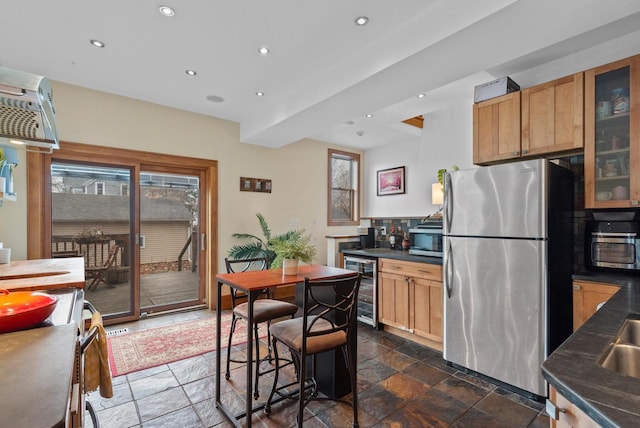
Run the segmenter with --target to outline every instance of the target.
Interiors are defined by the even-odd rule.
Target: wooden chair
[[[270,289],[265,289],[261,296],[265,298],[260,298],[254,302],[253,313],[254,324],[253,329],[255,344],[255,360],[256,364],[254,390],[254,398],[258,399],[259,395],[258,382],[259,376],[272,371],[260,372],[260,365],[264,360],[272,361],[272,352],[270,343],[270,336],[268,332],[267,343],[268,348],[267,355],[261,359],[260,354],[258,327],[260,323],[266,322],[269,328],[273,320],[284,317],[293,317],[299,308],[295,304],[274,299]],[[246,299],[246,294],[231,288],[232,316],[232,321],[228,341],[225,379],[230,379],[230,362],[245,363],[252,357],[248,356],[246,360],[231,359],[231,349],[232,339],[238,319],[248,320],[248,302],[239,303],[240,300]],[[243,272],[250,270],[264,270],[268,267],[267,258],[256,258],[232,260],[225,258],[225,264],[228,273]],[[251,325],[247,329],[251,332]],[[250,380],[246,380],[248,386]]]
[[[358,427],[357,402],[357,359],[355,346],[357,327],[356,323],[357,299],[360,283],[360,273],[349,277],[335,280],[312,281],[305,277],[303,301],[303,316],[275,323],[270,328],[275,359],[275,371],[273,385],[265,406],[264,411],[268,416],[271,412],[271,403],[275,392],[286,398],[298,398],[298,407],[297,425],[302,428],[304,407],[313,399],[325,399],[343,402],[353,407],[353,427]],[[341,349],[349,375],[352,398],[351,402],[335,397],[318,398],[316,378],[316,355],[327,351]],[[297,369],[297,381],[277,388],[281,359],[278,353],[278,342],[286,346],[290,351]],[[307,356],[311,357],[311,378],[306,377]],[[298,383],[298,390],[291,393],[281,392]]]
[[[85,268],[85,280],[91,280],[90,284],[87,287],[88,290],[92,290],[96,288],[101,282],[107,283],[106,278],[107,272],[115,265],[120,247],[121,246],[115,245],[110,248],[109,254],[107,259],[102,266],[98,267],[89,267]]]

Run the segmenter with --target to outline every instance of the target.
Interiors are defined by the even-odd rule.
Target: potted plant
[[[272,238],[271,231],[264,217],[261,213],[256,213],[264,238],[254,235],[246,233],[234,233],[232,236],[237,239],[244,240],[253,240],[253,242],[233,245],[227,254],[230,259],[243,259],[259,257],[266,257],[269,268],[277,255],[270,246],[271,239],[287,239],[295,232],[291,231],[281,235]]]
[[[283,275],[296,275],[299,261],[306,263],[311,263],[317,252],[315,246],[311,244],[311,235],[304,235],[304,230],[296,230],[291,232],[286,236],[280,236],[275,238],[270,241],[269,246],[276,255],[270,268],[278,268],[283,267]]]
[[[437,173],[438,181],[442,187],[443,185],[444,187],[444,176],[447,171],[446,167],[442,169],[439,169]],[[456,165],[453,165],[453,171],[458,171],[459,169],[460,168]]]

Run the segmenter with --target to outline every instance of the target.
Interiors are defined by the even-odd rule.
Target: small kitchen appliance
[[[375,228],[371,227],[358,227],[358,232],[360,240],[360,248],[375,248]]]
[[[587,219],[585,227],[585,263],[587,268],[591,270],[617,270],[640,271],[640,222],[636,213],[632,211],[604,211],[600,212],[587,212]]]
[[[428,220],[417,225],[416,227],[409,229],[409,239],[410,241],[409,254],[426,256],[439,257],[443,257],[443,225],[442,221],[438,221]]]

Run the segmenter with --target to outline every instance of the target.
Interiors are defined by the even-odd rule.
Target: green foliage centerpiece
[[[270,268],[290,267],[288,266],[294,262],[285,262],[285,260],[296,260],[295,264],[297,274],[297,261],[300,260],[306,263],[310,263],[316,254],[316,249],[311,243],[311,237],[308,235],[304,235],[304,230],[293,230],[277,236],[272,236],[271,231],[264,217],[260,212],[255,215],[258,219],[264,238],[245,233],[234,233],[232,236],[237,239],[245,240],[249,239],[254,241],[247,243],[234,245],[228,252],[228,257],[235,259],[242,259],[258,257],[266,257]]]
[[[316,248],[310,243],[311,239],[310,235],[304,235],[304,230],[293,230],[288,237],[277,237],[270,242],[270,247],[274,252],[276,256],[272,264],[272,268],[277,268],[282,267],[284,275],[293,275],[297,274],[298,261],[310,263],[316,255]]]

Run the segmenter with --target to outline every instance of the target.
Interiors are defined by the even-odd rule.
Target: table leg
[[[215,398],[216,408],[218,408],[220,403],[221,395],[221,384],[220,380],[221,374],[221,331],[222,333],[221,324],[221,295],[222,283],[218,282],[217,287],[217,298],[216,305],[217,309],[216,320],[216,362],[215,371],[216,375],[215,384]]]
[[[256,293],[253,291],[249,291],[247,295],[248,310],[247,333],[247,355],[246,362],[247,360],[246,369],[246,427],[251,428],[252,416],[253,411],[252,406],[253,392],[252,394],[253,376],[252,364],[253,352],[253,346],[254,346],[252,333],[253,331],[253,318],[254,302],[256,298]]]

